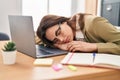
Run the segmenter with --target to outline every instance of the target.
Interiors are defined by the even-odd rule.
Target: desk
[[[5,65],[2,63],[2,59],[1,52],[0,53],[0,80],[119,80],[120,78],[120,71],[115,70],[111,69],[96,68],[92,67],[91,68],[89,67],[83,67],[77,66],[78,70],[76,71],[72,71],[67,68],[68,67],[64,65],[64,68],[61,70],[57,72],[58,71],[54,71],[51,67],[44,67],[38,66],[34,66],[33,63],[35,59],[26,55],[23,54],[19,52],[17,52],[17,55],[16,64],[12,65]],[[53,58],[54,62],[54,63],[58,63],[63,59],[65,55],[61,55],[63,56],[50,57]],[[1,42],[0,40],[0,50],[2,46],[3,46],[5,42]]]

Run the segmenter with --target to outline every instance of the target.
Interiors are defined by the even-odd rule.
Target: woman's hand
[[[79,51],[84,52],[96,52],[97,50],[97,45],[94,43],[89,43],[81,41],[73,41],[68,44],[67,45],[67,50],[69,50],[71,52]]]

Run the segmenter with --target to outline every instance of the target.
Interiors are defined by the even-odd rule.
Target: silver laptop
[[[26,16],[14,15],[10,15],[8,16],[9,22],[11,35],[12,41],[13,41],[17,44],[16,45],[17,50],[25,54],[35,58],[47,57],[59,55],[68,53],[66,52],[68,51],[64,51],[59,49],[49,47],[45,47],[42,45],[36,45],[35,42],[35,33],[33,27],[33,23],[32,16]]]

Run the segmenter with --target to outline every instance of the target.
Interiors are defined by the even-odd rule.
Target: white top
[[[75,35],[76,40],[84,41],[84,36],[81,30],[80,31],[79,20],[78,22],[80,15],[76,15],[76,37]]]

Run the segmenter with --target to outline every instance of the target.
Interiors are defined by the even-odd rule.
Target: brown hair
[[[75,14],[72,18],[63,17],[63,16],[49,15],[47,15],[43,17],[38,27],[37,32],[37,36],[41,39],[43,43],[47,44],[49,46],[53,46],[54,43],[46,38],[45,35],[46,37],[46,30],[51,27],[55,25],[60,23],[67,22],[67,23],[72,29],[74,32],[76,30],[75,25],[76,27],[76,16]],[[81,15],[80,16],[79,21],[80,29],[82,30],[84,27],[84,16],[85,14],[80,13],[76,15]]]
[[[84,13],[77,13],[79,14],[75,14],[72,18],[72,20],[71,18],[68,22],[67,20],[68,25],[70,25],[74,31],[75,29],[76,31],[76,26],[75,28],[76,24],[76,15],[80,16],[78,20],[79,25],[81,30],[83,30],[84,26],[84,16],[86,15],[90,15],[92,14]]]

